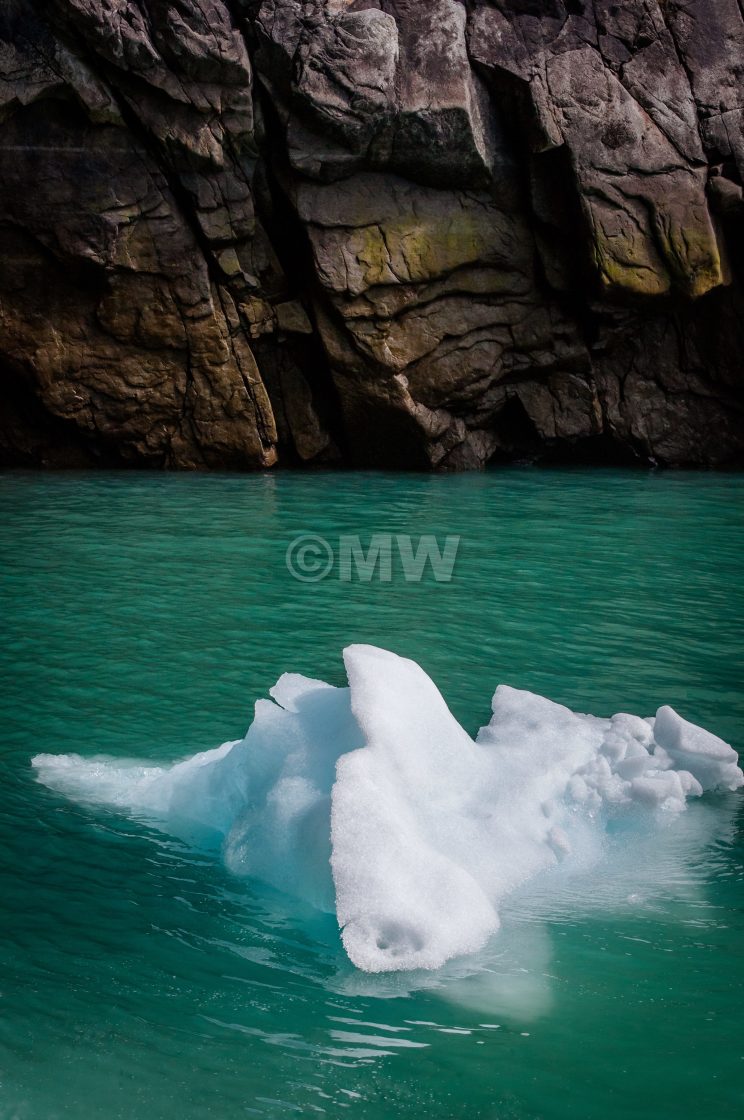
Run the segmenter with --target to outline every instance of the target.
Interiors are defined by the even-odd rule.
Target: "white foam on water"
[[[338,688],[294,674],[285,674],[271,691],[272,700],[259,700],[246,737],[167,767],[72,755],[39,755],[32,759],[39,781],[73,799],[131,812],[194,844],[220,847],[228,868],[337,914],[347,955],[357,968],[370,973],[439,969],[446,961],[478,952],[498,929],[504,903],[533,889],[534,897],[567,890],[613,858],[626,897],[640,896],[624,853],[653,850],[646,839],[677,819],[689,800],[708,790],[737,790],[744,782],[734,749],[664,706],[649,720],[622,713],[607,720],[574,712],[539,696],[500,685],[493,698],[491,719],[474,741],[455,720],[435,685],[416,663],[375,647],[356,645],[343,652],[350,688]],[[637,876],[647,890],[649,866]]]

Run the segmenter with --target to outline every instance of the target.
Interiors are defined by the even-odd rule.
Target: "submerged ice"
[[[145,816],[169,832],[197,845],[219,847],[231,872],[255,878],[337,914],[345,949],[355,966],[369,972],[439,968],[447,959],[478,951],[499,927],[499,910],[507,895],[560,864],[585,866],[601,858],[609,832],[623,825],[657,827],[683,810],[687,800],[709,790],[735,790],[744,784],[735,750],[714,735],[690,723],[666,705],[648,720],[624,713],[608,719],[578,714],[547,699],[502,685],[493,696],[491,720],[473,740],[456,721],[433,682],[416,663],[375,647],[356,645],[343,652],[350,687],[340,688],[294,674],[283,674],[266,699],[256,702],[254,720],[245,737],[168,767],[75,756],[39,755],[32,761],[41,782],[78,800],[104,804]]]

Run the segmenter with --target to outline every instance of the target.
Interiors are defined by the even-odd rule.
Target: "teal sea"
[[[335,920],[259,884],[232,878],[218,860],[124,814],[74,803],[35,781],[29,759],[41,752],[172,761],[245,734],[254,704],[287,669],[345,684],[340,651],[352,641],[378,644],[420,662],[470,733],[488,720],[492,693],[499,682],[533,690],[582,712],[652,714],[665,702],[744,751],[744,477],[726,474],[513,468],[467,476],[306,473],[255,476],[7,473],[0,480],[0,1120],[195,1120],[324,1115],[376,1120],[400,1115],[445,1120],[736,1119],[744,1114],[744,795],[707,796],[687,810],[650,868],[624,866],[589,899],[571,892],[515,901],[487,957],[437,974],[378,977],[355,972],[342,951]],[[340,534],[459,535],[461,542],[451,582],[407,582],[396,568],[392,582],[296,581],[285,566],[286,548],[301,533],[319,534],[335,544]]]

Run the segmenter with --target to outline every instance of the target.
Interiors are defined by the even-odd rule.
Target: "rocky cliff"
[[[3,0],[0,16],[0,460],[6,464],[107,465],[250,468],[332,462],[410,468],[468,468],[515,457],[718,465],[744,459],[744,4],[739,0],[96,0]]]

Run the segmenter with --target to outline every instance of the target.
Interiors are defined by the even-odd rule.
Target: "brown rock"
[[[741,100],[744,18],[738,0],[599,0],[591,4],[522,0],[161,0],[6,0],[0,15],[0,394],[0,463],[258,468],[280,463],[344,462],[423,469],[471,469],[497,458],[590,456],[681,464],[736,463],[744,450],[743,230],[744,116]]]

